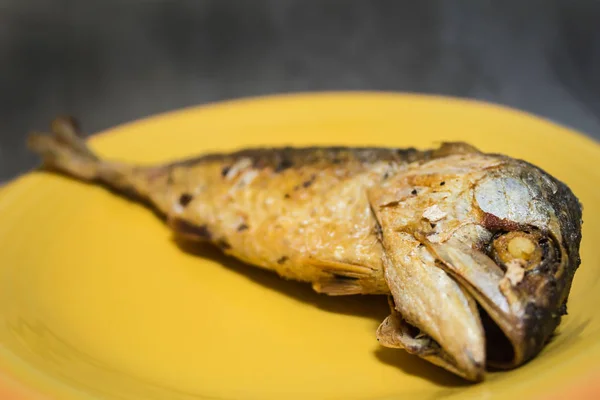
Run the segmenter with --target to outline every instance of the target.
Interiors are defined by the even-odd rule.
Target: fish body
[[[465,143],[447,143],[436,149],[349,148],[345,147],[249,149],[226,154],[211,154],[157,166],[137,166],[99,158],[88,149],[71,119],[56,119],[50,135],[34,134],[29,139],[30,148],[42,156],[45,167],[84,180],[102,184],[147,202],[161,214],[176,235],[187,240],[212,242],[225,253],[254,266],[274,271],[280,277],[309,283],[318,292],[330,295],[376,294],[389,296],[391,313],[377,331],[377,339],[384,346],[404,349],[471,381],[483,380],[486,367],[514,368],[537,356],[560,321],[579,260],[581,233],[581,204],[566,185],[531,164],[498,154],[486,154]]]

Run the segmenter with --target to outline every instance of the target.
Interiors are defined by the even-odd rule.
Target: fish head
[[[566,311],[568,298],[575,273],[580,264],[579,248],[581,239],[582,209],[580,202],[566,185],[543,170],[527,162],[502,156],[483,155],[484,167],[474,168],[463,175],[463,191],[446,207],[449,224],[434,234],[414,233],[439,261],[439,265],[461,284],[477,302],[487,339],[487,364],[502,369],[513,368],[526,362],[538,354],[552,336]]]
[[[567,301],[575,273],[580,264],[579,248],[581,239],[582,209],[580,202],[566,185],[540,168],[520,160],[506,159],[501,165],[486,171],[473,187],[473,205],[478,225],[488,233],[475,239],[481,242],[471,242],[504,273],[498,282],[498,289],[502,296],[483,298],[476,282],[469,284],[471,292],[512,345],[513,352],[499,351],[499,347],[488,347],[488,361],[497,367],[508,368],[522,364],[537,355],[550,338],[566,312]],[[498,275],[489,273],[488,279]]]
[[[471,149],[455,153],[446,150],[443,155],[410,167],[397,174],[394,181],[386,183],[371,195],[371,203],[380,224],[389,269],[407,260],[406,256],[394,258],[401,243],[394,237],[410,234],[434,265],[445,272],[476,305],[473,318],[479,321],[485,349],[485,365],[502,369],[515,368],[536,356],[547,343],[566,312],[566,305],[574,275],[580,263],[579,248],[581,239],[582,209],[580,202],[566,185],[543,170],[527,162],[500,155],[486,154]],[[443,295],[421,291],[403,295],[404,305],[394,287],[406,290],[409,286],[403,282],[397,284],[388,279],[398,312],[422,332],[431,335],[442,348],[445,362],[465,375],[480,378],[482,373],[463,373],[475,364],[461,361],[460,350],[452,350],[453,342],[463,341],[456,349],[467,349],[472,354],[477,354],[477,348],[466,342],[458,332],[473,332],[477,330],[475,321],[465,322],[470,317],[458,321],[459,309],[468,310],[460,301],[446,301],[453,296],[458,299],[462,293],[457,289]],[[409,308],[433,295],[440,297],[434,303],[438,317],[414,318]],[[423,267],[412,271],[412,276],[423,273]],[[427,282],[438,282],[439,276],[434,280],[426,277]]]

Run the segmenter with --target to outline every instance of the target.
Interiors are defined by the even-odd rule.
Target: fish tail
[[[69,176],[75,179],[92,183],[98,183],[113,191],[137,201],[141,201],[151,206],[161,213],[165,213],[169,205],[167,199],[164,194],[168,185],[168,168],[161,165],[155,166],[141,166],[103,159],[97,156],[87,145],[78,123],[73,117],[63,116],[54,119],[49,133],[33,133],[29,135],[27,143],[29,149],[40,156],[43,168],[52,171]]]
[[[54,119],[51,124],[50,133],[42,133],[36,132],[29,135],[27,145],[30,150],[40,155],[44,168],[70,175],[78,179],[88,181],[92,181],[98,178],[101,162],[99,158],[89,149],[84,140],[77,122],[74,118],[61,116]]]

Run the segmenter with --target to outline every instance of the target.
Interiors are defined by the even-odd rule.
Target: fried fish
[[[142,166],[101,159],[87,147],[73,118],[63,117],[53,121],[50,134],[31,134],[28,147],[42,157],[44,167],[80,180],[101,184],[151,205],[165,219],[175,234],[190,240],[210,242],[232,256],[248,264],[276,272],[280,277],[310,283],[316,292],[334,296],[368,294],[388,296],[391,313],[377,329],[376,336],[382,346],[403,349],[470,381],[483,381],[487,367],[506,369],[518,367],[535,357],[542,350],[564,316],[572,281],[580,262],[582,206],[566,185],[530,163],[498,154],[486,154],[465,143],[446,143],[435,149],[356,148],[336,147],[246,149],[226,154],[210,154],[162,165]]]

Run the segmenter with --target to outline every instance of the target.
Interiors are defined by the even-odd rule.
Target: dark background
[[[85,130],[93,132],[159,112],[202,103],[245,96],[312,90],[359,89],[408,91],[469,97],[505,104],[546,117],[600,139],[600,2],[593,0],[454,0],[432,1],[370,0],[60,0],[0,0],[0,180],[8,179],[36,165],[36,158],[26,152],[23,144],[26,133],[33,129],[46,129],[53,116],[60,113],[74,113],[83,123]]]

